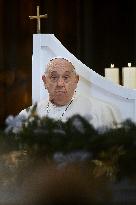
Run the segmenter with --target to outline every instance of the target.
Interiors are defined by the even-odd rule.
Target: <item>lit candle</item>
[[[110,80],[115,83],[119,84],[119,68],[115,68],[113,63],[112,65],[111,63],[111,67],[109,68],[105,68],[105,78]]]
[[[136,67],[131,67],[131,63],[128,63],[128,67],[123,67],[122,70],[122,81],[124,86],[130,88],[134,89],[135,87],[136,89]]]

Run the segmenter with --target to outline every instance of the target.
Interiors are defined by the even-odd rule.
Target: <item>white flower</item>
[[[58,152],[54,154],[53,159],[61,166],[63,166],[67,164],[68,163],[79,162],[84,161],[90,159],[91,155],[89,152],[85,151],[74,151],[67,154],[64,154],[60,152]]]
[[[55,134],[65,135],[66,133],[64,130],[60,129],[54,129],[53,132]]]
[[[85,132],[83,124],[80,118],[75,116],[72,121],[73,126],[80,132],[83,134],[84,134],[84,130]]]
[[[20,115],[19,117],[19,115],[14,117],[15,116],[9,115],[11,116],[8,116],[5,122],[7,126],[5,130],[6,133],[10,132],[17,133],[21,131],[23,123],[25,122],[26,118],[24,115]]]

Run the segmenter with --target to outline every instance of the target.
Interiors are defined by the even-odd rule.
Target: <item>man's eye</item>
[[[58,78],[55,76],[51,76],[51,79],[55,79],[54,80]]]
[[[65,81],[66,80],[70,78],[70,76],[64,76]]]

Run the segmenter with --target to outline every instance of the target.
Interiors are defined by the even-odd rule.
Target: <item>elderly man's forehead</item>
[[[70,71],[73,70],[71,71],[75,70],[74,65],[73,67],[72,63],[65,59],[54,59],[50,61],[47,65],[47,69],[48,71],[51,70],[55,69],[55,68],[59,69],[60,68],[65,69],[68,68],[66,69]]]

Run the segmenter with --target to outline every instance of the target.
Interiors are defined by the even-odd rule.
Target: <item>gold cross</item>
[[[47,14],[43,15],[40,15],[39,8],[39,6],[37,6],[37,16],[29,16],[30,20],[33,19],[37,19],[37,33],[40,33],[41,32],[41,28],[40,23],[41,18],[47,18]]]

